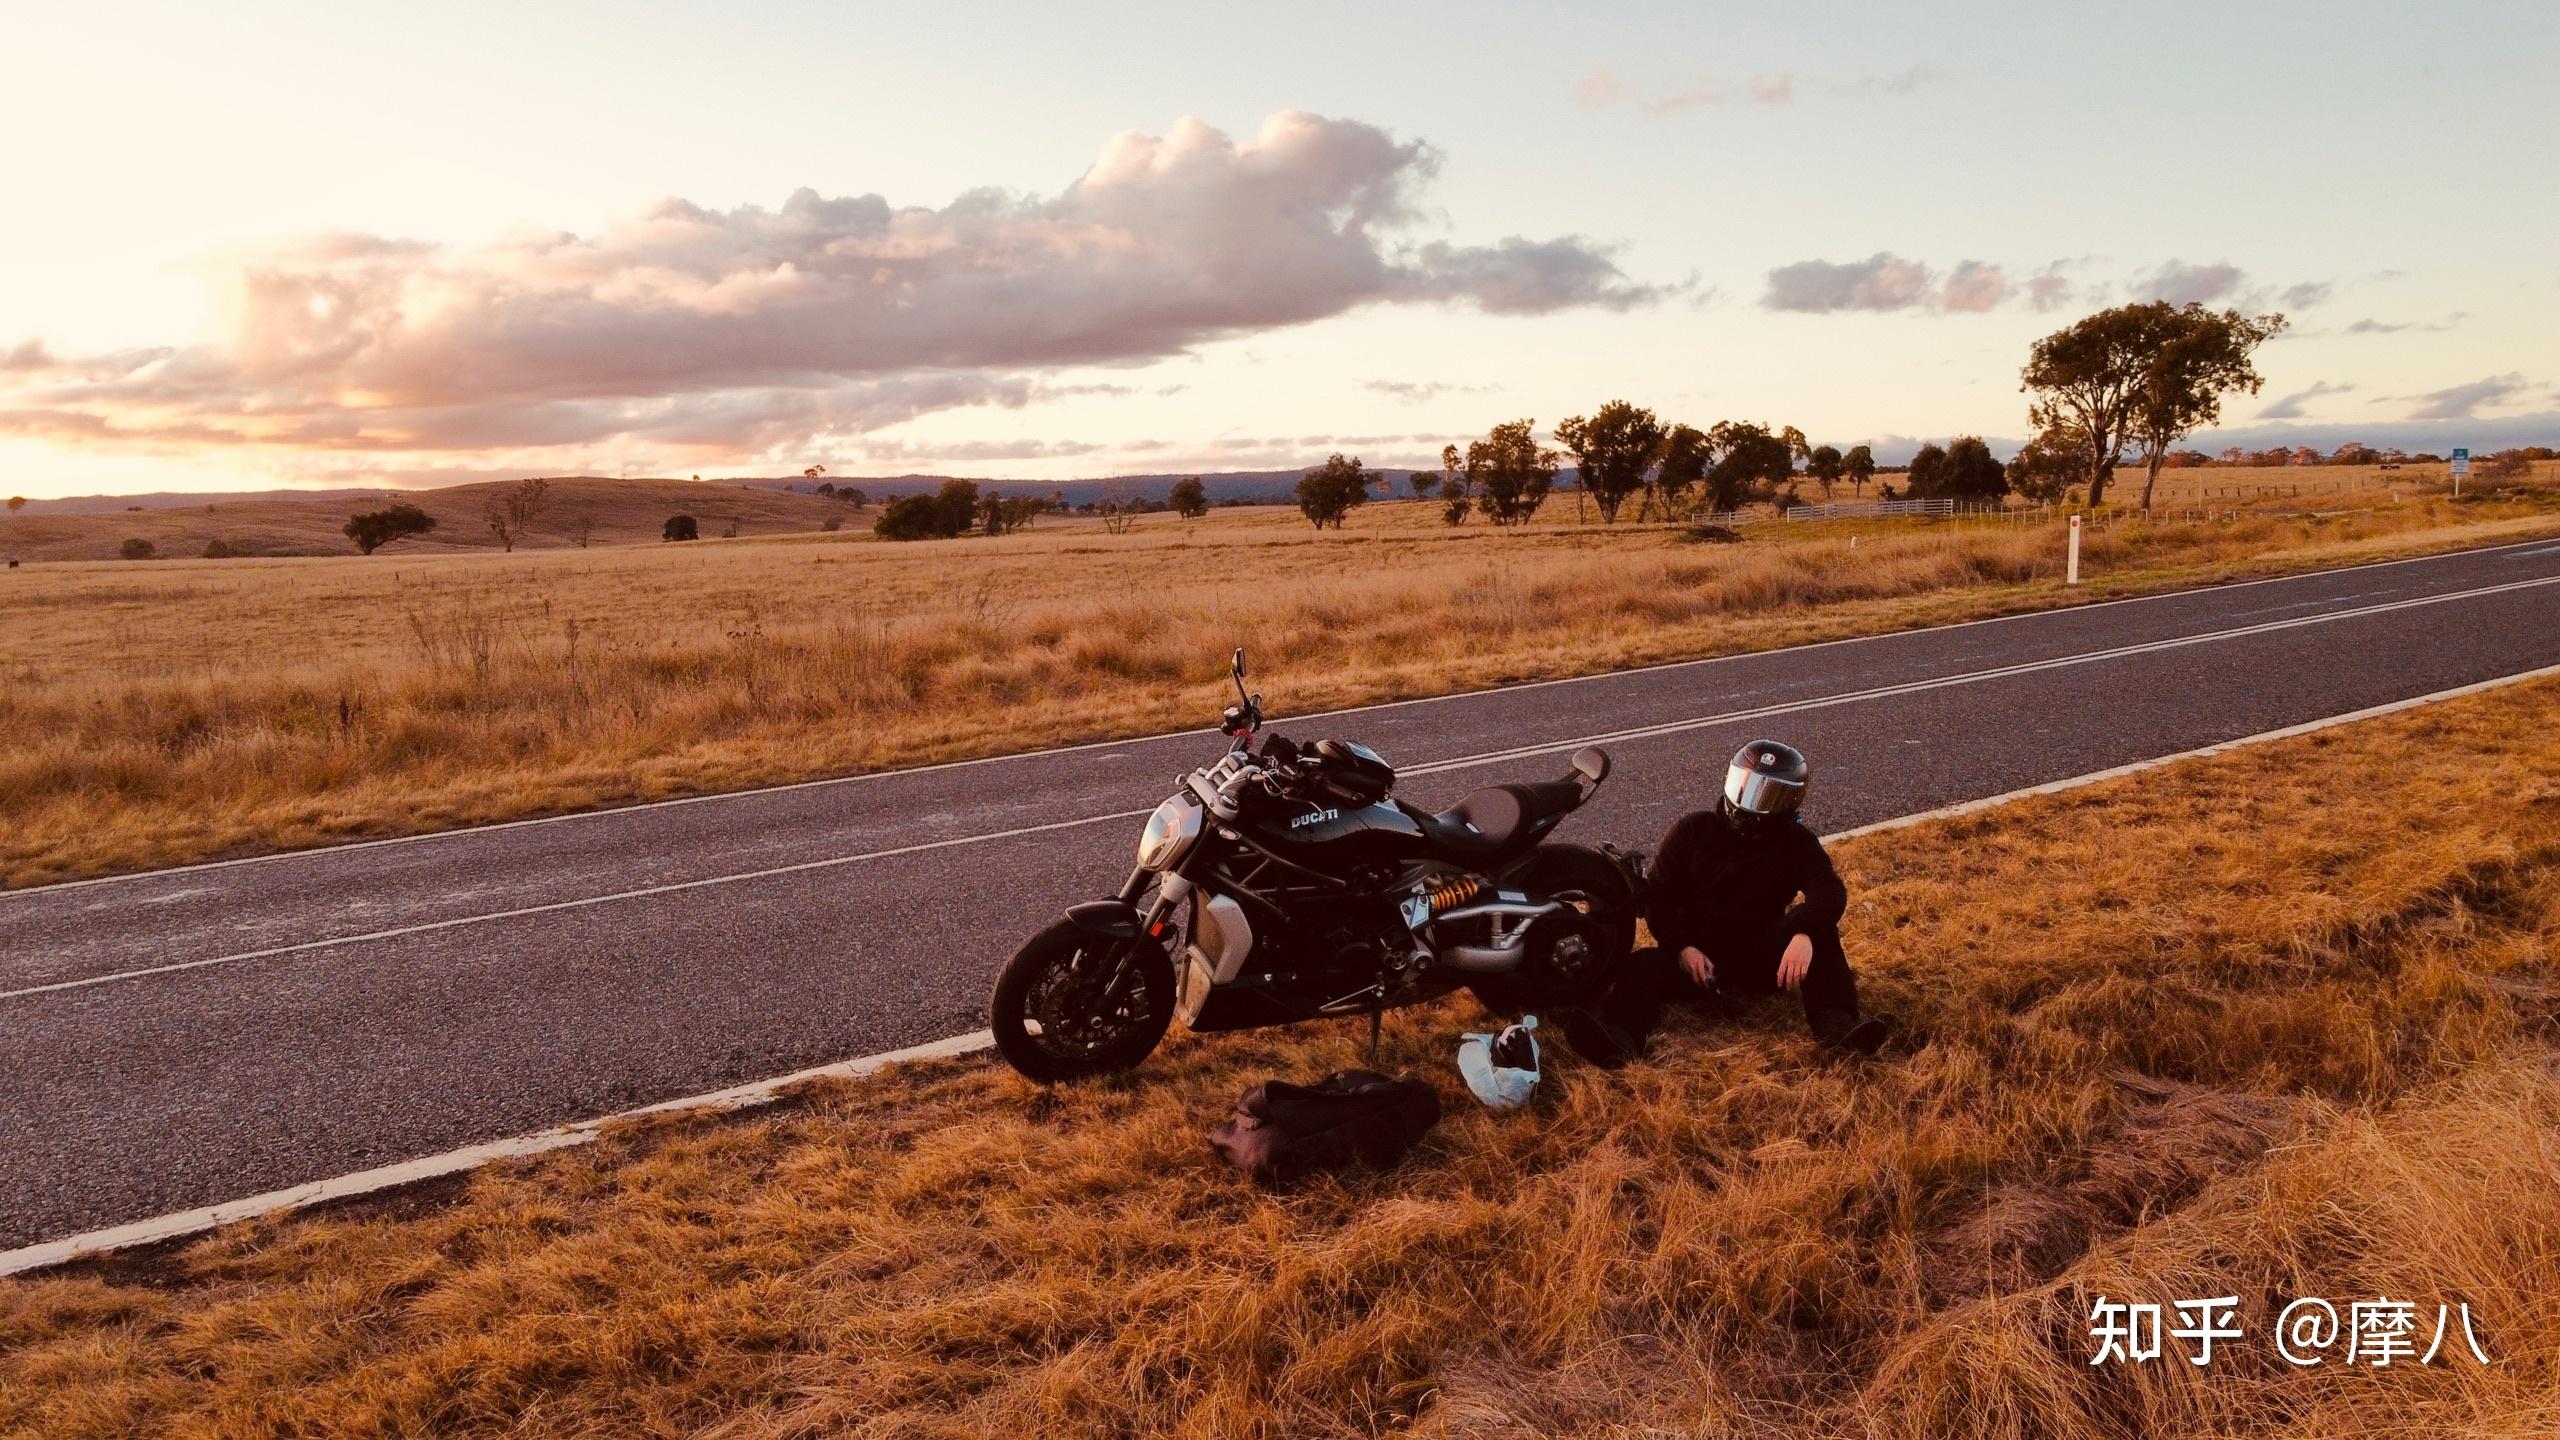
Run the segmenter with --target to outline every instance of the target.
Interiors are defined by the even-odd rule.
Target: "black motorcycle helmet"
[[[1801,751],[1771,740],[1755,740],[1741,747],[1730,760],[1719,807],[1738,828],[1747,829],[1797,813],[1809,783],[1809,766]]]

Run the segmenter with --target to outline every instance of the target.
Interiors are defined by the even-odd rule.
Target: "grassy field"
[[[214,541],[249,557],[347,556],[355,549],[342,530],[350,515],[398,500],[415,504],[438,521],[435,531],[403,540],[382,552],[384,559],[502,549],[482,518],[488,495],[511,488],[509,481],[412,491],[388,492],[373,500],[295,498],[287,494],[190,506],[158,506],[106,512],[59,512],[36,508],[0,517],[0,554],[34,562],[116,559],[125,540],[149,540],[163,560],[201,557]],[[870,515],[822,495],[681,480],[566,477],[551,480],[547,502],[518,549],[576,548],[583,537],[590,546],[657,544],[669,516],[694,514],[705,537],[722,536],[734,521],[742,537],[818,531],[831,517],[846,527],[868,532]]]
[[[1251,646],[1263,689],[1289,712],[1877,631],[2560,530],[2560,492],[2543,487],[2455,504],[2438,497],[2327,513],[2107,525],[2087,538],[2087,587],[2064,592],[2059,521],[1834,522],[1748,526],[1739,544],[1691,543],[1676,527],[1445,528],[1423,504],[1375,505],[1321,536],[1286,511],[1230,509],[1193,523],[1155,515],[1121,537],[1072,521],[1005,538],[890,545],[853,532],[690,544],[304,559],[50,564],[0,575],[0,881],[9,885],[1205,723],[1217,713],[1227,649]]]
[[[1219,1166],[1200,1138],[1246,1083],[1355,1063],[1358,1027],[1177,1041],[1133,1079],[1044,1095],[987,1063],[949,1062],[814,1088],[775,1112],[619,1129],[591,1148],[487,1170],[449,1191],[342,1213],[241,1224],[166,1255],[0,1285],[0,1432],[29,1436],[903,1436],[1052,1435],[1593,1437],[1670,1434],[1896,1437],[2551,1435],[2560,1405],[2560,789],[2559,684],[2540,682],[1837,847],[1853,895],[1845,937],[1875,1004],[1900,1014],[1903,1036],[1878,1063],[1824,1061],[1780,1002],[1674,1029],[1649,1064],[1604,1074],[1555,1051],[1533,1110],[1494,1118],[1463,1098],[1447,1059],[1475,1012],[1456,1002],[1392,1019],[1383,1062],[1437,1082],[1449,1116],[1401,1168],[1265,1196]],[[2490,1365],[2451,1345],[2433,1366],[2287,1365],[2269,1333],[2288,1302],[2413,1301],[2424,1348],[2440,1305],[2468,1304]],[[2174,1339],[2158,1364],[2091,1366],[2090,1310],[2098,1295],[2145,1302],[2233,1294],[2243,1335],[2195,1369]]]

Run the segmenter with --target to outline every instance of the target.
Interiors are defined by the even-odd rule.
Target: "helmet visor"
[[[1739,811],[1760,816],[1780,816],[1794,813],[1800,804],[1805,788],[1802,782],[1775,777],[1741,765],[1729,766],[1723,794],[1729,805]]]

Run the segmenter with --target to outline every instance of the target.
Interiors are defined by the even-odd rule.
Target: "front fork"
[[[1161,942],[1181,904],[1187,899],[1193,887],[1189,881],[1178,874],[1163,874],[1153,900],[1142,910],[1137,909],[1137,902],[1157,873],[1139,866],[1133,870],[1116,895],[1116,902],[1135,913],[1137,921],[1135,938],[1143,937],[1152,942]],[[1115,947],[1115,962],[1111,973],[1104,978],[1104,993],[1114,993],[1127,977],[1130,955],[1126,948]]]

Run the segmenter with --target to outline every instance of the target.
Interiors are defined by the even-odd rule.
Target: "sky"
[[[1620,397],[1689,423],[1754,419],[1893,458],[1925,438],[2025,436],[2017,372],[2033,339],[2099,306],[2161,296],[2289,317],[2258,358],[2265,391],[2231,398],[2216,443],[2504,444],[2560,441],[2559,17],[2529,4],[1904,5],[1029,5],[121,4],[11,0],[0,79],[0,492],[30,495],[446,482],[524,474],[955,474],[1032,479],[1297,466],[1337,449],[1396,468],[1520,416],[1552,424]]]

